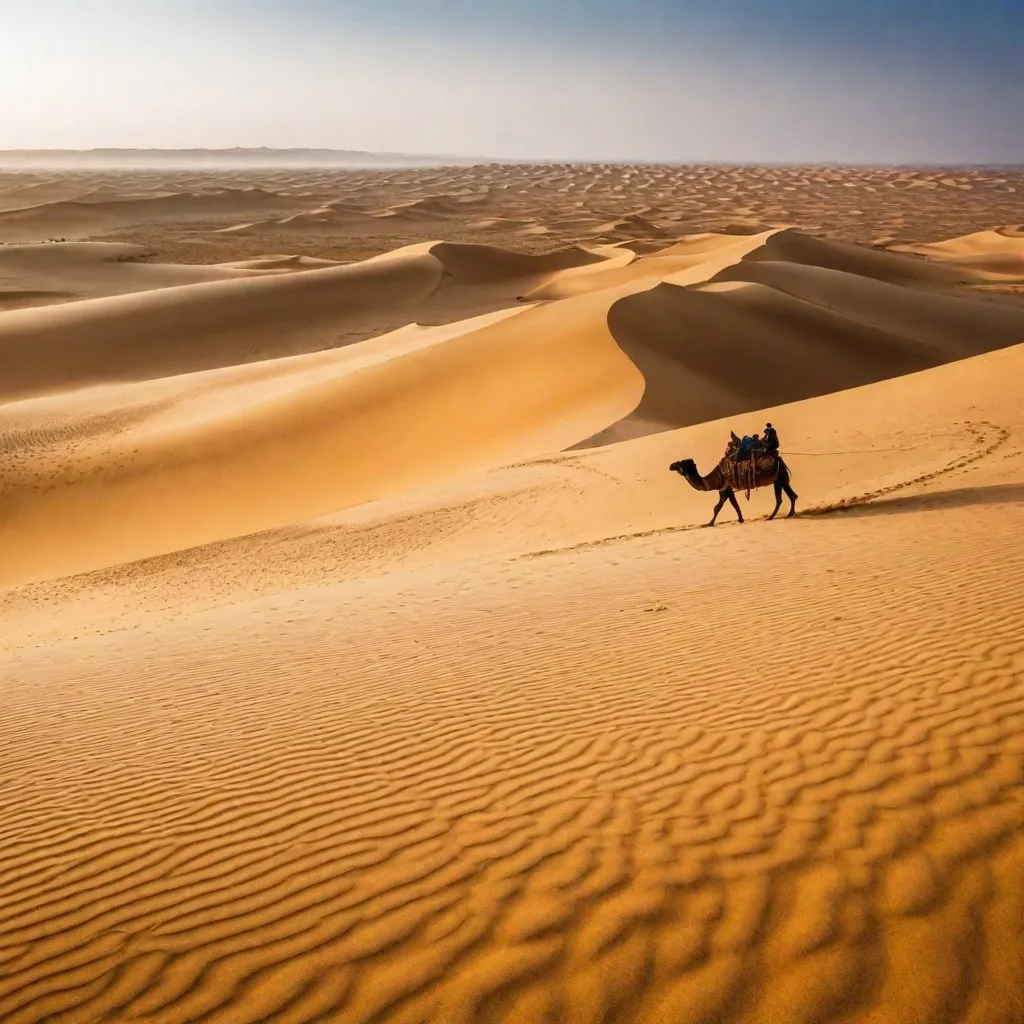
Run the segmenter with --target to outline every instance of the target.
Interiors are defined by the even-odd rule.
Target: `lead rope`
[[[851,455],[868,454],[874,454],[878,452],[884,452],[909,451],[931,446],[927,444],[918,444],[912,445],[882,448],[876,448],[864,450],[848,450],[812,453],[804,452],[798,452],[787,450],[786,454],[790,456],[809,457],[821,457]]]

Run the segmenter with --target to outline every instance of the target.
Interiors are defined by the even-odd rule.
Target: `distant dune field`
[[[1024,509],[1024,239],[1019,202],[1024,176],[980,171],[490,165],[425,169],[0,173],[0,1022],[627,1022],[1007,1022],[1024,1019]],[[704,529],[717,498],[667,470],[685,456],[709,473],[730,435],[776,424],[799,498],[796,518],[766,523],[771,490],[741,497],[749,522]]]

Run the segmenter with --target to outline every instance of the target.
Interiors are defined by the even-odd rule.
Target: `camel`
[[[670,465],[670,470],[679,473],[694,489],[702,491],[717,491],[720,496],[712,518],[707,525],[713,527],[726,501],[731,503],[737,514],[739,523],[743,524],[744,518],[735,493],[736,489],[748,490],[773,485],[777,505],[768,519],[773,520],[781,507],[783,491],[790,500],[791,508],[786,518],[794,517],[796,511],[795,506],[798,495],[792,490],[790,472],[782,457],[775,455],[756,459],[752,474],[749,461],[735,462],[727,456],[706,476],[700,476],[693,459],[682,459]]]

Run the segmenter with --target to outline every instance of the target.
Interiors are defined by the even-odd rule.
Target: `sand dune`
[[[236,279],[247,276],[239,266],[225,267],[146,263],[147,254],[144,247],[120,243],[80,242],[76,243],[42,243],[0,246],[0,310],[137,292],[204,282]],[[30,303],[20,301],[26,296],[36,296],[37,300]]]
[[[249,277],[78,302],[55,307],[8,312],[0,321],[0,348],[5,366],[0,395],[9,399],[93,383],[149,379],[344,344],[346,331],[364,338],[381,320],[380,308],[392,310],[411,307],[429,297],[440,281],[441,265],[425,252],[403,254],[357,265],[314,270],[299,275]]]
[[[733,281],[761,284],[797,299],[812,303],[838,316],[859,320],[868,325],[947,352],[950,358],[958,358],[1020,341],[1020,308],[996,308],[965,292],[943,293],[901,287],[887,282],[827,268],[778,262],[744,262],[724,269],[715,276],[714,282]]]
[[[0,576],[9,583],[82,571],[282,525],[507,460],[564,448],[598,445],[872,382],[1016,342],[1024,333],[1024,310],[951,295],[935,295],[830,270],[770,262],[740,263],[756,280],[678,286],[671,256],[646,260],[668,272],[668,278],[633,271],[646,261],[578,249],[535,258],[480,246],[427,243],[387,259],[282,278],[197,286],[24,313],[29,329],[6,334],[9,396],[24,399],[8,407],[6,490],[16,500],[6,528],[17,549]],[[455,289],[589,272],[608,286],[439,328],[408,328],[366,343],[337,347],[337,331],[368,323],[375,303],[421,310],[446,273]],[[251,346],[268,333],[286,333],[294,356],[253,360]],[[160,516],[175,494],[188,495],[188,516]],[[366,436],[389,438],[386,461],[359,442]],[[101,389],[31,398],[91,380]],[[259,320],[260,335],[240,327],[242,309]],[[64,544],[56,552],[48,540],[63,521]],[[177,336],[184,321],[191,325],[187,344]],[[62,353],[59,361],[38,358],[43,351]],[[145,322],[149,346],[136,343]],[[57,460],[45,457],[57,437]],[[130,522],[115,511],[134,509]]]
[[[0,241],[9,242],[35,241],[60,236],[85,236],[99,232],[111,225],[113,219],[101,205],[68,200],[50,203],[35,207],[0,212]]]
[[[798,229],[789,229],[771,233],[764,243],[742,257],[748,261],[786,262],[820,267],[893,283],[912,285],[953,285],[969,280],[971,276],[944,267],[833,239],[820,239]]]
[[[15,297],[39,281],[112,297],[45,309],[20,310],[0,320],[0,349],[6,364],[0,396],[20,397],[87,383],[145,379],[337,346],[394,329],[422,314],[452,320],[514,303],[517,294],[567,267],[601,263],[610,257],[599,250],[568,249],[543,255],[522,254],[491,247],[445,243],[425,243],[346,267],[283,256],[209,267],[168,266],[127,262],[117,258],[135,251],[96,243],[63,245],[0,247],[0,272],[13,267],[19,276]],[[77,297],[70,292],[41,294],[39,303]]]
[[[893,246],[894,251],[912,252],[964,268],[978,275],[984,274],[991,278],[1007,277],[1020,280],[1024,278],[1024,233],[1012,226],[997,229],[981,231],[940,242]]]
[[[595,232],[598,236],[620,238],[663,238],[671,234],[671,229],[657,226],[642,216],[633,214],[598,226]]]
[[[485,245],[443,242],[432,246],[430,251],[443,265],[447,273],[463,283],[479,283],[500,280],[517,280],[546,277],[565,270],[602,263],[608,258],[604,250],[575,247],[543,254],[525,254]]]
[[[527,255],[481,245],[429,242],[359,264],[192,285],[7,314],[0,322],[8,407],[0,418],[10,459],[3,473],[14,506],[5,526],[16,551],[0,572],[6,583],[83,571],[282,525],[516,458],[561,449],[602,445],[773,404],[834,392],[1014,344],[1024,335],[1024,309],[964,294],[906,287],[823,267],[754,258],[779,236],[769,233],[691,255],[643,257],[614,248]],[[476,306],[496,312],[434,328],[409,327],[365,342],[391,316],[412,319]],[[858,267],[857,254],[786,235],[783,247],[805,258],[814,251]],[[869,252],[868,266],[879,273],[908,259]],[[162,516],[176,494],[187,496],[188,515]],[[388,437],[386,460],[360,441]],[[59,527],[65,542],[55,551],[49,539]],[[526,303],[512,304],[521,287]],[[115,510],[133,508],[130,521]]]
[[[121,226],[143,223],[237,216],[247,211],[264,211],[275,208],[284,210],[294,206],[294,200],[255,188],[219,190],[208,194],[174,193],[148,198],[91,200],[80,198],[49,203],[37,206],[0,212],[0,241],[13,242],[35,241],[56,236],[82,237],[110,231]]]
[[[308,212],[291,215],[287,217],[241,224],[218,230],[225,234],[266,234],[274,232],[308,234],[337,234],[373,221],[372,215],[326,206]]]
[[[915,252],[926,256],[958,258],[993,254],[1002,252],[1018,255],[1024,252],[1024,232],[1014,226],[981,231],[956,238],[934,243],[923,243],[892,247],[898,251]]]
[[[654,251],[651,255],[663,257],[690,257],[701,256],[707,258],[712,254],[721,249],[729,249],[746,242],[746,239],[740,238],[733,234],[709,232],[703,232],[682,237],[677,241],[670,245]]]
[[[83,183],[64,176],[57,180],[35,180],[32,176],[18,175],[5,180],[0,175],[0,211],[9,211],[30,208],[41,208],[49,204],[72,200],[87,202],[94,199],[124,198],[124,189],[99,185],[93,186],[91,182]]]
[[[597,164],[396,170],[32,175],[54,219],[143,205],[183,212],[99,242],[0,246],[0,302],[51,305],[0,311],[0,1022],[376,1022],[557,1024],[1024,1021],[1024,612],[1024,311],[1009,273],[1023,233],[1010,227],[1024,180],[1010,172],[817,168],[627,168]],[[770,489],[741,500],[749,522],[703,529],[716,498],[667,471],[682,456],[710,471],[732,430],[755,430],[769,419],[779,427],[801,514],[769,523]],[[0,176],[0,205],[29,195],[19,175]],[[600,228],[627,219],[637,237],[604,239]]]
[[[471,204],[461,203],[448,197],[436,196],[430,196],[400,204],[379,213],[377,218],[419,221],[430,221],[449,218],[466,208],[476,208]]]
[[[284,254],[272,255],[268,254],[252,259],[235,261],[219,265],[231,269],[269,271],[281,273],[285,272],[289,273],[313,269],[322,269],[338,265],[336,261],[325,260],[296,254],[288,255]]]
[[[470,227],[476,230],[485,231],[520,231],[539,228],[545,231],[551,230],[543,225],[539,225],[531,219],[500,217],[494,217],[471,222]]]
[[[791,401],[852,387],[1018,342],[1024,334],[1024,309],[994,307],[981,300],[926,295],[827,269],[755,262],[752,281],[742,280],[685,288],[668,281],[622,299],[609,309],[609,326],[614,337],[644,376],[646,385],[642,401],[629,416],[598,434],[594,442],[607,443],[665,427],[696,423],[774,402]]]
[[[409,329],[346,349],[180,376],[126,387],[83,391],[80,400],[59,396],[0,407],[0,422],[8,454],[1,478],[12,507],[4,529],[15,550],[0,571],[0,581],[17,582],[42,575],[63,575],[283,524],[366,501],[431,480],[573,445],[630,410],[639,400],[644,383],[606,331],[595,331],[587,306],[598,305],[602,315],[607,301],[601,294],[564,306],[506,311],[448,327]],[[187,502],[188,515],[166,516],[176,494]],[[362,438],[386,439],[387,458]],[[49,539],[60,528],[65,540],[58,555]],[[108,361],[125,353],[106,348],[102,354]],[[221,336],[220,359],[230,351]],[[129,521],[116,510],[133,509]]]
[[[983,279],[968,271],[905,256],[878,251],[864,246],[817,238],[795,229],[774,229],[747,235],[710,235],[681,240],[669,247],[644,253],[632,242],[624,246],[644,257],[628,273],[629,278],[651,274],[672,278],[676,284],[691,286],[717,279],[745,279],[758,272],[750,267],[761,262],[833,270],[853,276],[907,286],[949,287]],[[543,292],[535,292],[536,297],[558,297],[562,292],[562,282],[552,280]],[[574,293],[586,285],[579,279],[568,283]],[[600,287],[602,280],[598,275],[587,279],[592,286]]]

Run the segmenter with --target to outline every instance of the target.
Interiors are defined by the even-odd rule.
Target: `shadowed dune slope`
[[[770,230],[751,235],[713,236],[704,242],[699,238],[689,245],[684,241],[681,249],[674,246],[653,255],[653,259],[690,257],[692,268],[679,276],[678,283],[692,285],[711,279],[728,268],[765,261],[817,267],[909,287],[951,287],[976,279],[969,271],[935,263],[926,259],[828,238],[820,238],[796,228]],[[732,237],[731,245],[723,240]]]
[[[565,248],[546,254],[524,254],[494,246],[478,244],[441,242],[431,245],[430,251],[443,265],[446,271],[458,280],[466,282],[487,282],[496,280],[530,278],[554,274],[574,268],[602,263],[609,258],[608,253],[576,247]]]
[[[190,284],[255,276],[235,267],[219,266],[175,265],[145,262],[146,251],[142,246],[108,242],[78,242],[74,243],[42,243],[0,246],[0,311],[19,307],[18,296],[27,293],[37,294],[41,300],[30,304],[39,305],[124,294]]]
[[[910,340],[926,344],[951,358],[959,358],[1022,341],[1021,308],[1012,306],[999,307],[967,290],[941,292],[909,288],[836,270],[777,262],[740,263],[717,273],[712,283],[732,281],[764,285],[784,295],[817,305],[839,317],[850,318]]]
[[[655,251],[649,255],[664,257],[674,256],[685,257],[700,255],[708,257],[722,249],[732,248],[744,240],[743,236],[731,234],[711,232],[701,232],[684,236],[670,245]]]
[[[804,231],[792,228],[768,233],[764,243],[745,255],[744,260],[754,262],[759,261],[784,262],[815,266],[897,284],[946,286],[958,284],[971,279],[970,274],[922,260],[840,240],[819,238]]]
[[[361,338],[382,320],[381,310],[409,309],[428,298],[441,280],[441,264],[427,253],[408,253],[353,265],[316,270],[301,274],[222,281],[86,301],[48,308],[13,311],[0,316],[0,357],[4,365],[0,396],[9,399],[108,381],[149,379],[344,344],[345,332],[354,330]]]
[[[37,241],[52,236],[85,236],[133,224],[209,218],[225,218],[253,213],[265,214],[271,210],[294,211],[295,199],[256,188],[223,188],[204,193],[177,192],[153,197],[90,200],[77,198],[0,212],[0,241],[17,242]]]
[[[480,209],[479,204],[471,198],[467,201],[452,196],[427,196],[407,202],[398,204],[376,214],[376,219],[380,221],[408,221],[413,223],[439,221],[449,219],[461,212],[473,212]]]
[[[135,248],[94,243],[0,249],[0,273],[7,258],[19,275],[20,285],[12,291],[12,304],[53,306],[45,309],[15,309],[0,318],[0,355],[6,367],[0,382],[0,398],[13,398],[110,381],[147,379],[345,345],[396,329],[416,319],[445,323],[516,305],[517,295],[568,268],[632,259],[631,255],[571,247],[542,255],[522,254],[491,246],[424,242],[354,264],[341,265],[294,256],[267,257],[227,265],[194,267],[106,261],[111,251],[135,254]],[[75,295],[43,290],[58,283],[111,296],[91,301],[65,302]]]
[[[231,269],[282,272],[290,272],[324,268],[347,264],[340,264],[336,261],[294,254],[267,254],[249,259],[233,261],[218,265]]]
[[[1024,338],[1024,309],[999,306],[978,298],[924,292],[817,267],[761,262],[735,264],[717,276],[726,280],[689,288],[668,281],[624,297],[610,307],[609,324],[612,334],[645,378],[644,398],[629,416],[604,430],[587,443],[607,443],[658,429],[695,423],[782,401],[793,401],[861,385],[1014,344]]]
[[[135,247],[94,243],[0,247],[0,274],[5,266],[18,283],[10,292],[11,305],[50,305],[55,308],[15,310],[0,318],[0,354],[6,371],[0,381],[0,397],[13,398],[108,381],[144,379],[340,346],[390,331],[417,318],[447,322],[514,305],[518,294],[567,268],[631,259],[626,255],[570,248],[543,255],[526,255],[488,246],[425,242],[355,264],[339,265],[285,256],[246,261],[233,265],[191,267],[117,261],[117,256],[135,256]],[[58,305],[76,296],[52,291],[60,282],[66,288],[105,294],[104,298]]]
[[[602,275],[613,266],[569,270],[546,281],[527,294],[526,298],[550,300],[643,277],[672,277],[675,284],[693,286],[715,279],[759,280],[757,267],[761,262],[830,270],[871,281],[880,281],[904,287],[948,288],[979,278],[967,269],[956,269],[930,261],[816,237],[793,228],[743,235],[706,234],[688,237],[673,245],[653,253],[642,253],[613,279]]]

